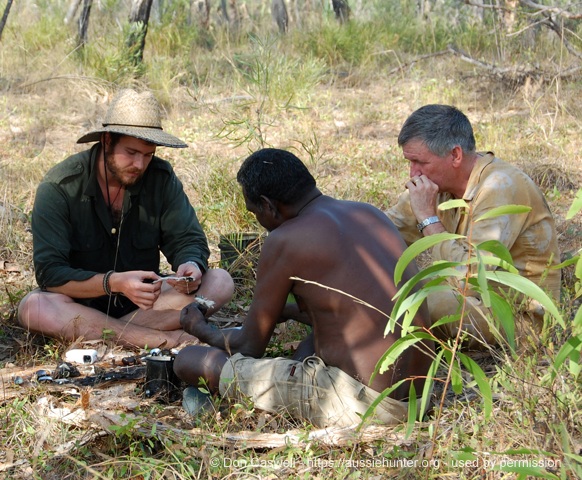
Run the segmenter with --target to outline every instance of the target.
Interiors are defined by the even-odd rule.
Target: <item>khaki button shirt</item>
[[[472,172],[463,198],[471,208],[471,214],[467,215],[459,209],[451,209],[437,213],[446,231],[469,237],[474,246],[488,240],[498,240],[507,247],[512,256],[514,264],[521,275],[531,280],[550,293],[555,299],[559,299],[561,270],[551,270],[545,275],[546,267],[559,264],[560,257],[554,220],[542,192],[526,174],[517,168],[495,157],[491,151],[480,156]],[[418,222],[411,209],[408,190],[400,196],[396,205],[385,212],[395,224],[409,245],[423,236],[416,227]],[[463,261],[467,259],[469,248],[468,239],[445,241],[432,248],[433,260]],[[473,223],[470,218],[477,218],[493,208],[512,204],[532,207],[529,213],[505,215]],[[452,194],[440,193],[436,204],[452,199]]]

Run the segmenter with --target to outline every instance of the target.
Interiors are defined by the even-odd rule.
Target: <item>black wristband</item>
[[[114,270],[110,270],[104,275],[103,280],[103,289],[106,295],[111,296],[113,293],[110,288],[109,281],[111,276],[114,272]]]

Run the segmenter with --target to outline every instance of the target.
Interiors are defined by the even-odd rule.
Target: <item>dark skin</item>
[[[337,200],[323,195],[316,187],[297,204],[287,206],[263,196],[259,206],[247,201],[247,209],[256,215],[258,221],[271,232],[263,245],[257,272],[257,281],[252,304],[241,329],[214,329],[194,305],[185,306],[181,315],[182,328],[211,347],[194,346],[183,349],[175,360],[175,371],[180,378],[192,385],[198,385],[202,377],[212,391],[217,391],[221,369],[231,354],[238,353],[257,358],[262,357],[277,323],[283,319],[292,318],[312,325],[313,331],[301,344],[294,358],[299,359],[315,354],[328,365],[337,367],[378,392],[403,379],[414,378],[417,393],[422,387],[425,374],[431,362],[432,344],[420,344],[421,350],[409,348],[402,355],[393,369],[370,380],[379,359],[400,335],[399,330],[385,337],[384,332],[393,305],[392,298],[397,290],[393,282],[394,266],[406,247],[396,229],[383,213],[370,205]],[[415,325],[428,328],[430,316],[423,306],[415,319]],[[390,395],[396,399],[408,398],[409,382],[405,383]],[[298,302],[296,306],[285,304],[289,293],[293,293]],[[344,292],[374,307],[367,306],[335,290]],[[412,267],[405,274],[404,282],[416,272]],[[320,284],[315,285],[297,279],[307,280]]]

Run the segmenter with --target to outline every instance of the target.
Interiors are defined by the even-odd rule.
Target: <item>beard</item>
[[[113,149],[107,149],[105,153],[105,163],[106,169],[114,180],[121,186],[125,188],[136,184],[143,176],[143,172],[140,170],[132,167],[125,169],[121,169],[114,161]],[[132,176],[128,178],[125,176],[130,174]]]

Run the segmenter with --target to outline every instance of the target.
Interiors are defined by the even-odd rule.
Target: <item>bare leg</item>
[[[174,371],[178,377],[190,385],[195,386],[199,386],[204,384],[214,393],[218,392],[221,371],[229,356],[226,352],[220,349],[212,347],[196,346],[190,346],[181,350],[174,362]]]
[[[307,357],[315,355],[315,351],[314,336],[313,332],[306,337],[301,341],[297,348],[292,357],[293,360],[302,361]]]
[[[141,347],[156,347],[163,344],[170,349],[183,343],[199,343],[197,338],[187,334],[182,330],[177,329],[166,331],[151,328],[139,324],[139,315],[145,311],[138,310],[120,319],[111,318],[99,311],[76,303],[70,297],[60,294],[33,290],[21,302],[19,308],[19,322],[26,328],[34,332],[39,332],[50,336],[72,341],[82,337],[87,340],[95,340],[105,338],[110,339],[121,345]],[[158,312],[159,323],[164,323],[164,317],[171,314],[179,320],[179,311],[169,311],[166,313]]]
[[[278,323],[286,321],[292,319],[306,325],[311,326],[311,321],[306,313],[300,311],[299,306],[295,303],[287,302],[280,316]]]

